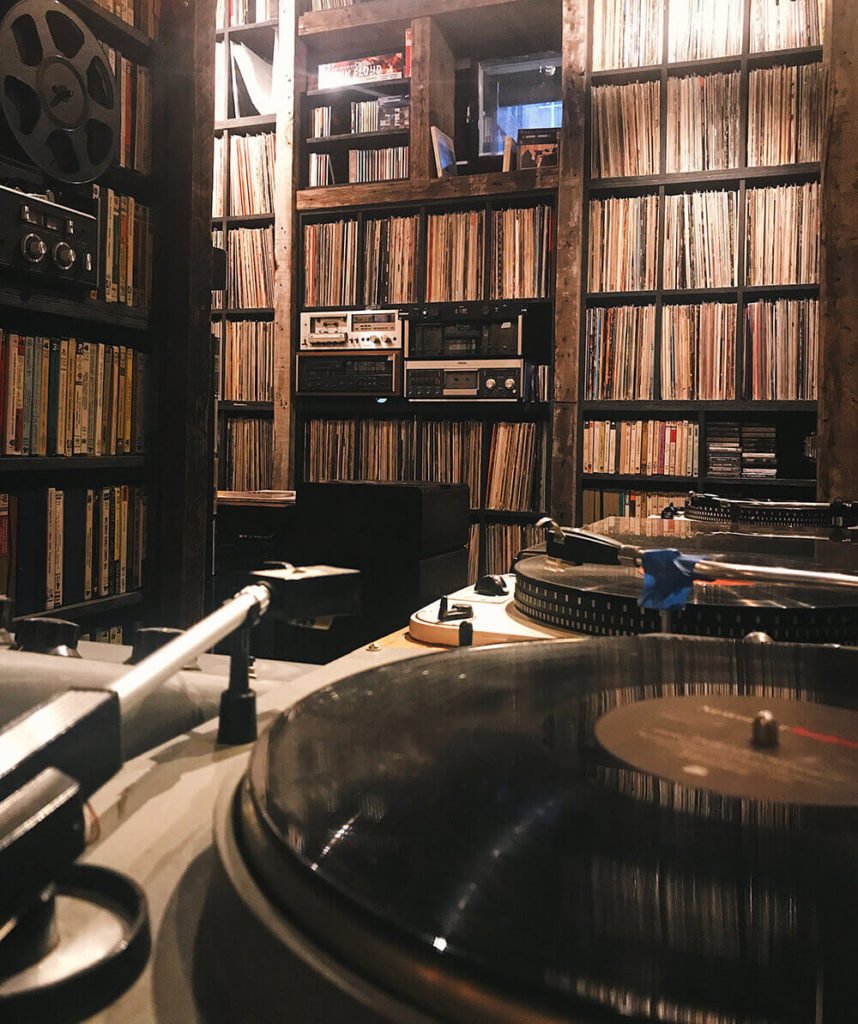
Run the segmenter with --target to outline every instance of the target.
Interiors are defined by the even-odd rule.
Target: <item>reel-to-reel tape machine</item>
[[[20,0],[12,4],[0,0],[0,273],[30,287],[74,285],[91,290],[98,286],[99,260],[98,213],[89,190],[81,188],[101,176],[112,164],[119,134],[120,118],[117,86],[105,50],[81,18],[58,0]]]

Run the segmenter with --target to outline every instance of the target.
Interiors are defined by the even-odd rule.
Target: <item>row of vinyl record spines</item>
[[[306,481],[343,480],[363,480],[380,481],[417,480],[444,483],[465,483],[470,487],[472,507],[484,508],[514,511],[538,511],[543,503],[548,455],[545,424],[529,422],[485,424],[480,421],[442,421],[309,418],[304,431],[304,477]],[[484,454],[488,457],[484,472]]]
[[[815,284],[819,281],[820,227],[819,182],[813,181],[804,184],[752,187],[746,190],[746,237],[739,238],[739,191],[716,189],[664,195],[664,228],[659,227],[659,197],[656,193],[627,197],[598,198],[590,200],[588,227],[588,288],[592,292],[655,290],[662,251],[664,289],[736,288],[741,265],[747,286]]]
[[[219,341],[218,378],[219,383],[218,396],[223,401],[273,402],[274,386],[274,342],[273,321],[243,320],[222,320],[214,323],[212,329]]]
[[[647,66],[660,63],[663,57],[664,22],[667,17],[667,61],[676,62],[739,55],[743,48],[745,0],[689,0],[679,3],[662,0],[595,0],[593,10],[593,33],[592,70]],[[750,0],[749,49],[751,53],[822,45],[825,16],[825,0]]]
[[[732,400],[736,393],[737,307],[731,303],[674,304],[663,306],[661,341],[656,352],[656,309],[654,305],[593,307],[587,310],[584,343],[584,398],[590,400],[651,400],[658,389],[662,400]],[[817,396],[817,373],[819,344],[818,299],[779,300],[748,303],[745,309],[744,357],[741,390],[749,398],[768,400],[814,400]],[[655,370],[658,361],[661,382],[656,389]]]
[[[93,0],[97,5],[110,13],[114,14],[127,24],[140,30],[150,38],[157,38],[161,7],[161,0]]]
[[[32,489],[0,494],[0,587],[15,600],[17,614],[27,614],[135,591],[143,586],[147,543],[147,495],[144,487],[125,483],[111,486]]]
[[[487,286],[492,298],[546,298],[550,296],[554,243],[553,209],[545,204],[492,211],[489,219],[485,210],[427,214],[423,278],[425,301],[463,301],[484,299]],[[389,218],[368,218],[362,230],[356,218],[304,224],[303,241],[304,306],[308,307],[355,305],[361,300],[397,303],[416,302],[419,267],[420,217],[415,213]],[[417,270],[410,280],[399,276],[396,288],[378,281],[379,268],[405,262]],[[487,281],[485,268],[489,225],[492,229]],[[359,261],[364,268],[359,300]],[[386,232],[375,227],[386,222],[390,225]]]
[[[212,244],[218,248],[227,248],[227,295],[230,308],[269,308],[273,305],[274,283],[274,242],[273,225],[260,228],[234,228],[225,233],[220,227],[212,230]],[[221,309],[224,303],[224,291],[217,290],[212,292],[212,309]]]
[[[8,456],[142,455],[145,445],[148,378],[148,355],[130,347],[71,339],[27,336],[0,329],[0,397],[2,452]]]
[[[611,516],[615,516],[645,519],[655,516],[660,517],[663,510],[672,505],[677,509],[684,508],[687,498],[687,492],[683,494],[621,489],[584,488],[582,495],[582,522],[586,525]]]
[[[227,135],[215,136],[212,205],[212,215],[215,220],[226,214],[236,216],[273,215],[274,206],[275,137],[273,132],[245,135],[230,133],[228,137],[229,150],[228,209],[226,208],[224,191],[226,171]]]
[[[659,81],[598,85],[592,88],[591,149],[591,174],[595,179],[686,172],[813,163],[820,161],[824,126],[824,71],[821,62],[759,69],[750,71],[746,137],[741,135],[739,71],[668,77],[664,115],[661,109]],[[666,118],[665,154],[661,154],[661,116]]]
[[[482,526],[476,522],[470,526],[469,540],[468,583],[473,584],[481,574],[502,574],[509,573],[516,558],[521,551],[544,540],[544,532],[532,525],[523,524],[487,523]]]
[[[153,215],[150,207],[136,200],[132,196],[122,195],[109,188],[93,185],[93,195],[98,205],[100,229],[100,285],[92,294],[92,298],[139,308],[147,308],[151,305],[154,243]]]
[[[245,491],[266,490],[272,488],[273,458],[273,423],[271,419],[251,417],[227,418],[225,429],[225,445],[222,487],[228,490]]]
[[[699,425],[696,421],[678,420],[593,420],[584,420],[583,429],[582,467],[585,474],[618,474],[652,476],[697,476],[699,460]]]

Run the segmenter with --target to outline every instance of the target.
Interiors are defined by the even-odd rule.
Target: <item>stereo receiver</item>
[[[300,349],[305,350],[337,350],[350,349],[373,350],[402,348],[404,331],[408,325],[400,317],[399,310],[363,310],[359,311],[334,311],[322,313],[301,313],[300,318]]]
[[[520,359],[496,359],[491,361],[473,360],[448,360],[444,362],[432,360],[408,360],[405,365],[405,381],[404,392],[407,399],[418,400],[454,399],[501,401],[513,401],[522,399],[524,362]]]
[[[297,356],[296,393],[303,395],[323,395],[391,397],[400,394],[399,352],[357,352],[343,353],[321,352],[299,352]]]

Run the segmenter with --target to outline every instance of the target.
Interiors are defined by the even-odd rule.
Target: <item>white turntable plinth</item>
[[[473,628],[472,646],[561,638],[568,639],[574,637],[570,632],[533,622],[517,610],[514,603],[515,575],[507,574],[502,577],[507,586],[508,594],[500,596],[487,596],[476,594],[473,585],[446,596],[450,604],[461,603],[473,607],[473,617],[467,620]],[[442,622],[438,620],[439,602],[435,601],[411,615],[408,632],[412,639],[437,646],[459,647],[459,621]]]

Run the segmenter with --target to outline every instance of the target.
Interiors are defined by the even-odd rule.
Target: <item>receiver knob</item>
[[[76,261],[77,256],[75,251],[68,243],[61,241],[56,244],[52,251],[52,258],[57,268],[63,271],[67,271],[71,269]]]
[[[16,649],[30,652],[78,658],[80,654],[77,648],[79,628],[76,624],[66,620],[55,618],[32,616],[15,619]]]
[[[34,264],[42,261],[47,253],[47,245],[41,237],[33,233],[28,233],[21,241],[20,247],[22,254],[27,261]]]
[[[485,382],[485,388],[488,390],[493,390],[496,386],[496,380],[493,378],[487,378]]]
[[[509,377],[505,380],[504,385],[507,390],[514,390],[516,386],[516,382],[514,378]]]

